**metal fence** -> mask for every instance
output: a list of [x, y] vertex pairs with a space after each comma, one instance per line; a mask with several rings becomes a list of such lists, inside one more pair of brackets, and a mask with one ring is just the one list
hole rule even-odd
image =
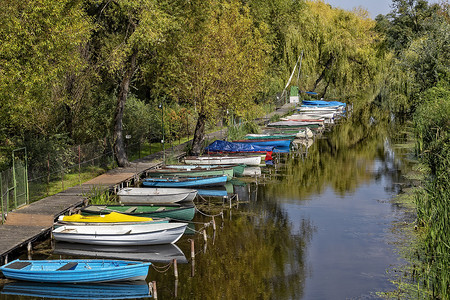
[[[4, 223], [6, 214], [12, 210], [16, 209], [22, 206], [60, 192], [70, 187], [78, 185], [105, 172], [107, 170], [116, 167], [113, 147], [109, 140], [105, 140], [58, 150], [50, 153], [41, 154], [36, 158], [31, 158], [27, 162], [26, 152], [25, 148], [19, 149], [25, 153], [23, 156], [13, 152], [13, 165], [10, 169], [0, 172], [0, 222]], [[144, 147], [140, 141], [136, 142], [127, 141], [127, 153], [130, 158], [132, 156], [141, 157], [141, 151]]]

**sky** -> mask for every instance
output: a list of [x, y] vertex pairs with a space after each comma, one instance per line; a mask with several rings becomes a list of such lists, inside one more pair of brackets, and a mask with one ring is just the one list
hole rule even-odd
[[326, 0], [324, 1], [335, 7], [347, 10], [351, 10], [355, 7], [360, 6], [364, 8], [370, 13], [370, 16], [373, 20], [379, 14], [385, 15], [391, 11], [391, 7], [392, 0]]

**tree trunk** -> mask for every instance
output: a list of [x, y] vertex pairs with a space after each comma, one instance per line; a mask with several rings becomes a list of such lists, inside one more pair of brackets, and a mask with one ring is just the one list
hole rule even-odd
[[206, 116], [202, 114], [200, 114], [197, 120], [197, 121], [194, 134], [192, 147], [191, 154], [194, 155], [200, 155], [202, 151], [203, 141], [204, 143], [205, 137], [205, 132]]
[[125, 147], [123, 132], [123, 117], [124, 109], [128, 94], [129, 90], [130, 82], [136, 66], [136, 61], [137, 53], [138, 52], [134, 51], [131, 56], [129, 62], [128, 67], [125, 72], [121, 83], [117, 100], [117, 104], [115, 113], [114, 124], [114, 143], [115, 157], [119, 167], [124, 167], [129, 165], [129, 163], [126, 152]]
[[325, 77], [326, 71], [330, 69], [334, 61], [334, 56], [332, 55], [327, 62], [326, 61], [325, 67], [322, 72], [318, 79], [316, 81], [312, 90], [312, 91], [316, 91], [315, 90], [320, 82], [321, 82], [324, 77]]

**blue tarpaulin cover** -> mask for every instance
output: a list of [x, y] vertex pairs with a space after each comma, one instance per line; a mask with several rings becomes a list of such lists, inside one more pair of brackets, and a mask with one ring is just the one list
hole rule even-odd
[[346, 106], [346, 103], [341, 102], [337, 101], [333, 101], [315, 100], [304, 100], [302, 101], [303, 105], [316, 106], [323, 106], [321, 107], [330, 106]]
[[271, 151], [275, 148], [272, 146], [258, 146], [247, 143], [242, 143], [230, 142], [219, 140], [215, 141], [205, 148], [206, 151], [211, 152], [264, 152]]

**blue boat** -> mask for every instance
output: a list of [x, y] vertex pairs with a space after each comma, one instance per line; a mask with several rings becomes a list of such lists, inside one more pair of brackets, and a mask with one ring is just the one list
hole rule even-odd
[[5, 284], [1, 292], [2, 295], [27, 296], [41, 299], [42, 298], [73, 299], [131, 299], [146, 298], [150, 297], [150, 290], [148, 284], [143, 280], [138, 281], [119, 283], [78, 284], [44, 283], [17, 281]]
[[240, 143], [245, 143], [258, 146], [270, 146], [278, 148], [279, 147], [283, 147], [285, 148], [290, 146], [292, 141], [291, 139], [254, 139], [250, 140], [238, 140], [233, 142]]
[[150, 262], [125, 261], [119, 260], [79, 260], [75, 259], [69, 260], [15, 260], [5, 265], [0, 267], [0, 269], [6, 278], [11, 279], [36, 282], [57, 283], [92, 283], [118, 281], [139, 280], [145, 280], [148, 274]]
[[326, 107], [341, 106], [345, 107], [346, 105], [346, 103], [341, 102], [337, 101], [333, 101], [317, 100], [302, 100], [302, 105], [309, 106]]
[[143, 186], [154, 187], [187, 187], [210, 186], [224, 186], [227, 180], [227, 175], [217, 176], [193, 177], [173, 178], [147, 178], [142, 181]]
[[273, 150], [274, 146], [258, 146], [254, 144], [250, 144], [246, 142], [242, 143], [231, 142], [219, 140], [216, 140], [207, 147], [206, 146], [205, 151], [210, 152], [233, 153], [265, 153]]

